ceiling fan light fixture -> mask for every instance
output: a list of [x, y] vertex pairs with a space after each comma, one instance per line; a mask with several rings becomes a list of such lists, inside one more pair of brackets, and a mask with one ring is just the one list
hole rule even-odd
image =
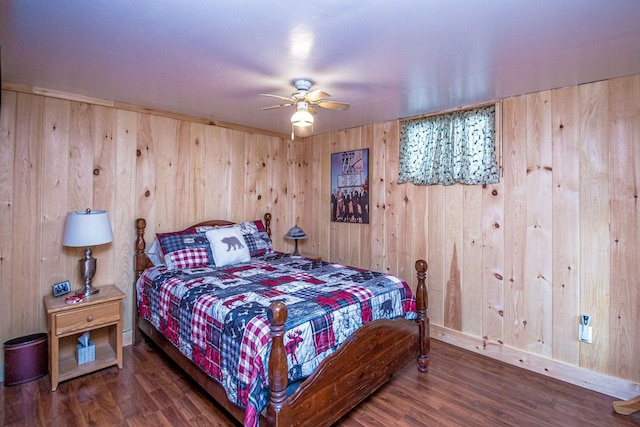
[[313, 132], [314, 117], [317, 108], [323, 108], [343, 111], [349, 109], [349, 104], [342, 102], [328, 101], [327, 98], [332, 97], [330, 93], [320, 89], [309, 91], [313, 83], [311, 80], [303, 79], [299, 79], [292, 81], [297, 91], [293, 93], [290, 97], [270, 94], [260, 94], [262, 95], [277, 99], [285, 102], [278, 105], [263, 107], [262, 110], [269, 110], [279, 108], [295, 106], [295, 110], [290, 119], [291, 123], [291, 135], [292, 141], [295, 136], [294, 130], [297, 129], [300, 133], [304, 133], [302, 129], [309, 129]]
[[314, 121], [314, 117], [308, 110], [306, 107], [298, 107], [298, 108], [291, 117], [291, 122], [293, 126], [303, 127], [307, 127], [313, 125]]

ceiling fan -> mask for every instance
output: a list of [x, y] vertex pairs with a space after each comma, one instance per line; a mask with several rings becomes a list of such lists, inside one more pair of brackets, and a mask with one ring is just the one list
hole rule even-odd
[[261, 94], [261, 95], [278, 99], [287, 102], [281, 104], [262, 108], [262, 110], [267, 110], [285, 107], [295, 107], [295, 111], [291, 117], [292, 127], [292, 140], [293, 138], [293, 126], [305, 127], [313, 124], [316, 111], [316, 107], [343, 111], [348, 109], [350, 104], [342, 102], [330, 101], [326, 100], [333, 95], [321, 89], [309, 90], [312, 85], [312, 81], [305, 79], [298, 79], [293, 82], [296, 90], [290, 97], [286, 97], [270, 94]]

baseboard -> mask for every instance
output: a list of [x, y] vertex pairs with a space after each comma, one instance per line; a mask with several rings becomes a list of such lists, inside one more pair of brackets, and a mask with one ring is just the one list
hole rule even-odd
[[553, 378], [575, 385], [620, 399], [626, 400], [640, 395], [640, 384], [619, 378], [589, 370], [532, 354], [500, 344], [491, 342], [453, 330], [432, 324], [430, 328], [431, 338], [510, 364]]
[[133, 332], [132, 330], [128, 330], [123, 332], [123, 346], [128, 346], [132, 344], [133, 342]]

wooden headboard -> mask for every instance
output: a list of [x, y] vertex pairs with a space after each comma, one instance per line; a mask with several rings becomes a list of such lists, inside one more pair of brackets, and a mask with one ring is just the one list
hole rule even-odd
[[[135, 274], [134, 284], [146, 268], [153, 266], [152, 262], [150, 261], [145, 252], [146, 244], [144, 237], [144, 233], [146, 228], [146, 220], [143, 218], [138, 218], [135, 222], [136, 235], [134, 260]], [[236, 223], [226, 220], [208, 220], [193, 225], [190, 227], [209, 226], [226, 226], [235, 224]], [[269, 237], [271, 237], [271, 230], [270, 226], [272, 217], [270, 213], [265, 213], [263, 219], [264, 224]]]

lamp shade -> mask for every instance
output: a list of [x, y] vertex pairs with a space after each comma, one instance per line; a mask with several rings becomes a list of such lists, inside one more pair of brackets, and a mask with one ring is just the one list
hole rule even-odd
[[74, 211], [67, 214], [63, 239], [63, 245], [71, 247], [87, 247], [109, 243], [113, 240], [113, 236], [108, 212], [103, 210], [92, 210], [88, 209], [85, 211]]
[[301, 228], [296, 225], [296, 226], [292, 227], [285, 235], [284, 237], [290, 239], [302, 239], [307, 238], [306, 234]]

